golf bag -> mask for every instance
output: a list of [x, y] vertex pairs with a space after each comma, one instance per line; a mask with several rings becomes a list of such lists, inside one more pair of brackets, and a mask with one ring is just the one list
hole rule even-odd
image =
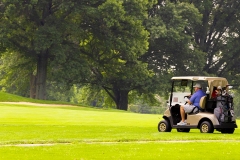
[[214, 109], [214, 113], [217, 118], [219, 121], [220, 122], [231, 122], [232, 120], [233, 115], [234, 117], [233, 102], [233, 98], [232, 96], [228, 94], [223, 94], [225, 95], [219, 95], [216, 99], [217, 103], [216, 104], [216, 108]]

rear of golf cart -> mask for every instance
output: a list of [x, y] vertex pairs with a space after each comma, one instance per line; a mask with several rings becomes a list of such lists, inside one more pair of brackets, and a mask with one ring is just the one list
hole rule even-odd
[[[178, 132], [188, 132], [192, 129], [200, 129], [200, 133], [213, 133], [215, 129], [223, 133], [230, 133], [228, 134], [234, 133], [235, 128], [237, 128], [236, 120], [234, 116], [234, 112], [233, 97], [230, 92], [228, 81], [222, 77], [214, 77], [192, 76], [172, 77], [172, 87], [169, 99], [167, 103], [168, 107], [166, 111], [165, 111], [163, 115], [163, 119], [158, 124], [158, 128], [159, 132], [171, 132], [172, 129], [177, 129]], [[197, 83], [201, 84], [203, 92], [206, 92], [206, 96], [202, 97], [200, 101], [200, 110], [195, 110], [191, 113], [185, 115], [187, 125], [180, 126], [176, 124], [181, 121], [180, 106], [186, 104], [185, 97], [192, 95], [194, 91], [193, 86]], [[219, 87], [217, 86], [221, 86], [222, 90], [221, 100], [222, 102], [224, 98], [226, 108], [220, 118], [217, 118], [214, 112], [215, 109], [219, 103], [219, 99], [213, 98], [213, 94], [215, 87]]]

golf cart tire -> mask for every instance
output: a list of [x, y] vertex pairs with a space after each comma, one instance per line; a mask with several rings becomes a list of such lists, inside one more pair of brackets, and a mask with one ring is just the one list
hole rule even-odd
[[233, 134], [235, 130], [235, 128], [227, 128], [225, 129], [221, 129], [221, 133], [226, 134]]
[[177, 131], [180, 132], [188, 132], [186, 133], [190, 132], [190, 128], [177, 128]]
[[168, 120], [161, 120], [158, 124], [158, 131], [161, 132], [171, 132], [172, 128]]
[[213, 125], [208, 121], [203, 121], [200, 125], [200, 132], [203, 133], [213, 133], [214, 131]]

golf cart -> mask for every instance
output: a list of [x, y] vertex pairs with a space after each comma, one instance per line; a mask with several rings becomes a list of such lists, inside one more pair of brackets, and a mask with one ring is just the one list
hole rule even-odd
[[[163, 119], [158, 124], [158, 132], [171, 132], [172, 128], [176, 128], [178, 132], [188, 132], [192, 129], [200, 129], [200, 133], [213, 133], [215, 129], [222, 133], [227, 133], [232, 134], [237, 126], [233, 110], [233, 97], [230, 92], [228, 81], [222, 77], [214, 77], [192, 76], [185, 76], [180, 77], [171, 77], [172, 83], [172, 87], [170, 96], [167, 102], [168, 107], [166, 111], [165, 111], [163, 115]], [[193, 87], [197, 82], [202, 86], [202, 90], [206, 93], [206, 96], [202, 97], [199, 104], [200, 109], [195, 109], [190, 113], [186, 114], [185, 117], [187, 125], [177, 125], [177, 123], [181, 121], [180, 106], [186, 104], [185, 97], [189, 98], [189, 96], [193, 94], [194, 90]], [[222, 114], [220, 119], [214, 114], [214, 110], [217, 106], [219, 99], [213, 98], [213, 94], [217, 86], [221, 86], [222, 89], [221, 96], [225, 103], [227, 107]]]

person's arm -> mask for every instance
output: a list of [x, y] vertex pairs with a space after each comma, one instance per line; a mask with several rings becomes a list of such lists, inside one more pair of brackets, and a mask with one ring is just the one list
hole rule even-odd
[[193, 103], [186, 97], [185, 98], [186, 103], [191, 104]]
[[193, 104], [193, 103], [196, 98], [196, 94], [194, 93], [189, 100], [189, 104]]
[[189, 100], [187, 101], [190, 106], [191, 104], [193, 103]]

